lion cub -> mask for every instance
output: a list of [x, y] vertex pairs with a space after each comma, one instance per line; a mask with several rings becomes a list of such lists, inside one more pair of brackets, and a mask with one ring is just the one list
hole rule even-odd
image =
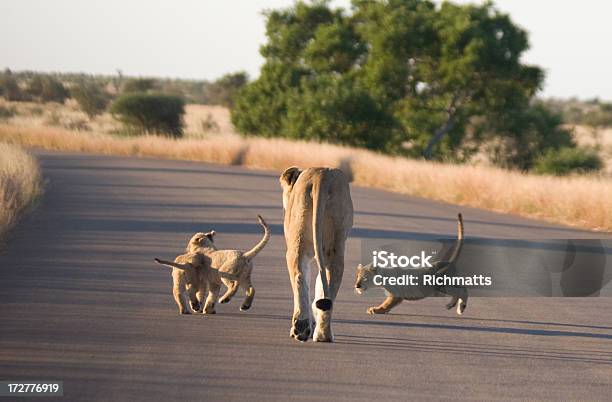
[[[445, 306], [449, 309], [457, 306], [456, 314], [461, 315], [467, 306], [468, 292], [465, 287], [457, 286], [426, 286], [424, 285], [416, 286], [402, 293], [397, 294], [397, 289], [392, 289], [384, 286], [378, 286], [374, 284], [374, 277], [379, 273], [378, 268], [373, 267], [371, 263], [365, 266], [359, 265], [357, 269], [357, 276], [355, 286], [355, 291], [359, 294], [363, 294], [368, 288], [377, 287], [381, 287], [385, 288], [388, 297], [378, 306], [368, 307], [367, 314], [385, 314], [404, 300], [418, 300], [436, 294], [442, 294], [452, 296], [450, 302]], [[440, 261], [435, 262], [431, 268], [422, 268], [409, 270], [416, 275], [430, 274], [434, 274], [438, 275], [455, 268], [455, 264], [461, 252], [463, 241], [464, 231], [462, 215], [458, 213], [458, 233], [456, 242], [452, 250], [451, 258], [444, 258]]]
[[[238, 278], [227, 273], [221, 272], [211, 267], [211, 259], [204, 254], [194, 253], [186, 253], [175, 258], [174, 262], [167, 261], [156, 258], [154, 259], [158, 264], [173, 268], [172, 274], [173, 282], [173, 295], [179, 309], [179, 314], [191, 314], [188, 305], [189, 303], [194, 312], [207, 314], [216, 314], [215, 305], [223, 279], [231, 281]], [[208, 296], [203, 304], [204, 296], [208, 290]]]
[[194, 253], [203, 255], [210, 259], [210, 266], [221, 274], [220, 279], [228, 289], [224, 295], [219, 300], [220, 303], [228, 303], [237, 291], [239, 286], [245, 290], [246, 295], [245, 299], [240, 308], [241, 311], [246, 311], [251, 307], [255, 294], [255, 290], [251, 281], [251, 277], [253, 266], [253, 259], [265, 246], [269, 240], [270, 236], [270, 232], [268, 226], [262, 217], [258, 214], [258, 220], [264, 230], [264, 234], [262, 238], [253, 248], [246, 252], [228, 249], [224, 250], [220, 250], [215, 246], [214, 241], [215, 231], [204, 233], [198, 233], [193, 236], [189, 242], [186, 249], [187, 253]]
[[197, 312], [202, 312], [202, 300], [208, 286], [210, 266], [210, 260], [202, 255], [194, 253], [190, 253], [177, 256], [173, 262], [166, 261], [155, 258], [155, 261], [159, 264], [173, 268], [172, 272], [173, 286], [173, 296], [181, 314], [190, 314], [191, 311], [187, 304], [191, 304], [192, 309]]

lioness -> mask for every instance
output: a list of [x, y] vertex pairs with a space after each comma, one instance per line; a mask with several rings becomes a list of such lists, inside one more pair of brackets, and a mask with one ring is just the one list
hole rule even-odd
[[[312, 333], [311, 314], [315, 316], [315, 325], [313, 337], [314, 342], [333, 342], [331, 324], [332, 306], [340, 286], [344, 269], [344, 255], [345, 243], [353, 223], [353, 208], [348, 179], [341, 170], [326, 168], [309, 168], [303, 171], [296, 167], [291, 167], [284, 171], [280, 177], [280, 183], [283, 190], [284, 224], [284, 233], [287, 247], [286, 258], [294, 299], [294, 307], [290, 336], [300, 341], [307, 341]], [[314, 258], [318, 268], [318, 275], [316, 280], [315, 299], [311, 311], [309, 297], [309, 265]]]
[[219, 303], [228, 303], [237, 291], [240, 285], [245, 291], [246, 296], [240, 308], [241, 311], [246, 311], [251, 307], [255, 294], [255, 290], [251, 281], [251, 275], [253, 267], [253, 259], [266, 245], [270, 237], [270, 232], [266, 223], [259, 214], [258, 219], [264, 230], [264, 234], [261, 240], [250, 250], [245, 252], [237, 250], [218, 250], [214, 243], [215, 231], [204, 233], [196, 233], [188, 243], [186, 251], [189, 253], [196, 253], [204, 255], [209, 258], [211, 267], [224, 274], [220, 279], [226, 285], [228, 289], [224, 295], [219, 299]]
[[[367, 314], [385, 314], [404, 300], [418, 300], [437, 293], [440, 293], [452, 296], [451, 300], [446, 306], [448, 310], [457, 305], [457, 314], [461, 315], [467, 306], [468, 294], [466, 287], [454, 286], [434, 286], [416, 285], [408, 288], [403, 292], [399, 293], [397, 287], [386, 289], [387, 297], [379, 306], [367, 308]], [[407, 272], [419, 276], [426, 274], [440, 275], [453, 269], [462, 249], [464, 232], [462, 215], [458, 213], [458, 235], [457, 240], [452, 250], [452, 254], [444, 256], [442, 260], [434, 262], [432, 268], [426, 268], [412, 269]], [[355, 291], [360, 295], [369, 288], [378, 287], [382, 287], [374, 284], [374, 276], [379, 274], [379, 268], [375, 267], [370, 263], [364, 267], [360, 263], [357, 269], [357, 276], [355, 286]]]

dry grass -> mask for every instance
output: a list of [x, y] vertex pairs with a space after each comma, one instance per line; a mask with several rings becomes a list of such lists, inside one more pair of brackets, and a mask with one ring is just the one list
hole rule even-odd
[[450, 165], [389, 157], [368, 151], [330, 145], [278, 139], [246, 139], [233, 135], [225, 135], [195, 139], [174, 140], [158, 137], [123, 138], [105, 134], [77, 133], [61, 129], [2, 125], [0, 129], [0, 140], [25, 146], [54, 150], [199, 161], [246, 166], [252, 168], [272, 169], [279, 172], [292, 165], [303, 167], [320, 165], [342, 166], [353, 174], [355, 184], [403, 193], [441, 201], [541, 219], [562, 224], [596, 230], [612, 231], [612, 180], [591, 176], [561, 178], [529, 175], [483, 166]]
[[41, 178], [38, 165], [35, 159], [18, 147], [0, 142], [0, 239], [2, 239], [6, 234], [15, 224], [20, 216], [36, 199], [40, 194], [42, 190], [41, 183]]

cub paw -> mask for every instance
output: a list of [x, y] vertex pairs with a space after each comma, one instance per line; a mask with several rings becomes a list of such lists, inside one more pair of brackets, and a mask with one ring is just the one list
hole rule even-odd
[[215, 304], [213, 302], [212, 304], [205, 306], [204, 310], [204, 314], [216, 314], [215, 308]]
[[246, 311], [250, 309], [251, 307], [251, 305], [249, 304], [243, 304], [242, 306], [241, 304], [240, 311]]
[[465, 310], [468, 304], [461, 301], [458, 305], [457, 307], [457, 311], [456, 311], [458, 315], [462, 315]]
[[383, 310], [376, 307], [369, 307], [367, 310], [367, 314], [373, 315], [374, 314], [384, 314], [387, 312]]
[[190, 304], [193, 311], [198, 312], [198, 313], [202, 311], [202, 307], [200, 303], [191, 302]]

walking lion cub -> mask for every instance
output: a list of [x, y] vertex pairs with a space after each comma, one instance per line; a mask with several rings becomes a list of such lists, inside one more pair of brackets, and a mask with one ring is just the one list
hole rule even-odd
[[[270, 231], [262, 217], [258, 215], [259, 222], [264, 228], [263, 238], [250, 250], [245, 252], [237, 250], [218, 250], [214, 243], [215, 231], [197, 233], [192, 236], [186, 248], [186, 253], [179, 256], [172, 262], [154, 258], [158, 264], [173, 268], [173, 295], [178, 306], [180, 314], [190, 314], [188, 303], [195, 312], [202, 312], [206, 314], [216, 314], [215, 306], [218, 299], [220, 303], [228, 303], [241, 285], [246, 292], [246, 297], [240, 308], [241, 311], [246, 311], [251, 307], [255, 293], [251, 280], [251, 275], [253, 266], [252, 259], [264, 248], [270, 237]], [[219, 300], [219, 294], [222, 283], [229, 289]], [[204, 295], [208, 290], [208, 296], [202, 309]]]
[[270, 236], [270, 231], [268, 226], [262, 217], [258, 214], [258, 220], [264, 231], [262, 239], [251, 249], [245, 252], [240, 250], [228, 249], [219, 250], [214, 243], [214, 237], [216, 234], [215, 230], [207, 233], [196, 233], [189, 242], [186, 249], [186, 253], [194, 253], [203, 255], [210, 260], [211, 267], [216, 270], [221, 274], [220, 279], [227, 288], [226, 292], [219, 300], [220, 303], [228, 303], [236, 293], [239, 286], [245, 290], [246, 296], [240, 308], [241, 311], [246, 311], [251, 307], [255, 294], [255, 290], [252, 284], [251, 277], [253, 266], [253, 259], [265, 246], [269, 240]]

